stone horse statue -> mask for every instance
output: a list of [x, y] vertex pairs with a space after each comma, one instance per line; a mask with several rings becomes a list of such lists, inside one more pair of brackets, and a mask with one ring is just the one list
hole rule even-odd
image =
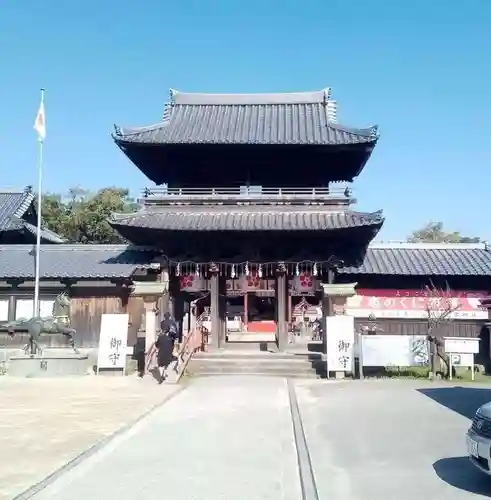
[[51, 317], [35, 317], [28, 319], [21, 319], [8, 323], [4, 327], [10, 336], [14, 336], [16, 333], [28, 331], [29, 336], [29, 340], [24, 349], [27, 354], [32, 355], [41, 354], [42, 350], [39, 344], [40, 334], [62, 334], [68, 339], [68, 343], [74, 352], [78, 353], [75, 344], [75, 338], [76, 330], [70, 327], [70, 298], [66, 292], [62, 292], [55, 299]]

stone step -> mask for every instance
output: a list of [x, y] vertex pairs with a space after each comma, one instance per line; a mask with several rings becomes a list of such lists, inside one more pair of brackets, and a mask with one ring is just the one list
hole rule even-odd
[[306, 377], [317, 377], [325, 374], [325, 363], [319, 358], [310, 359], [305, 356], [288, 355], [284, 354], [280, 355], [237, 355], [207, 356], [207, 353], [201, 353], [192, 358], [187, 368], [187, 372], [199, 376], [209, 374], [219, 375], [246, 374], [255, 374], [260, 375], [265, 373], [285, 377], [291, 376]]
[[214, 359], [212, 360], [200, 358], [196, 359], [192, 359], [190, 362], [191, 365], [202, 366], [223, 366], [221, 367], [230, 366], [257, 366], [267, 370], [270, 366], [271, 369], [285, 367], [287, 367], [293, 370], [298, 369], [302, 369], [302, 367], [312, 368], [315, 365], [320, 365], [321, 361], [316, 360], [312, 361], [304, 360], [277, 360], [273, 361], [263, 360], [240, 360], [239, 362], [232, 360], [225, 359], [223, 360], [218, 360]]
[[322, 360], [322, 353], [316, 353], [301, 352], [295, 353], [279, 353], [257, 352], [232, 352], [225, 350], [223, 351], [219, 351], [199, 352], [193, 355], [193, 359], [222, 360], [240, 361], [241, 360], [256, 360], [272, 362], [279, 360], [305, 361], [316, 360]]
[[252, 372], [240, 371], [232, 371], [228, 372], [224, 371], [204, 371], [198, 373], [188, 372], [189, 375], [200, 377], [225, 376], [246, 376], [269, 377], [273, 377], [310, 379], [314, 379], [321, 378], [315, 371], [311, 371], [303, 373], [290, 372], [286, 373], [274, 372], [260, 372], [256, 371]]
[[281, 358], [277, 359], [257, 358], [244, 358], [236, 359], [213, 357], [214, 358], [202, 357], [193, 358], [192, 363], [207, 364], [214, 365], [212, 364], [227, 365], [245, 365], [252, 364], [268, 366], [281, 366], [286, 365], [294, 367], [298, 367], [304, 365], [308, 367], [323, 361], [319, 359], [308, 360], [310, 359], [295, 359]]
[[317, 378], [317, 373], [310, 365], [305, 365], [300, 367], [284, 366], [286, 365], [278, 366], [257, 365], [253, 364], [249, 365], [243, 365], [217, 364], [213, 365], [209, 364], [193, 364], [188, 365], [187, 373], [199, 376], [206, 374], [225, 375], [240, 375], [244, 374], [257, 375], [266, 374], [286, 377], [290, 376], [307, 377], [313, 376]]

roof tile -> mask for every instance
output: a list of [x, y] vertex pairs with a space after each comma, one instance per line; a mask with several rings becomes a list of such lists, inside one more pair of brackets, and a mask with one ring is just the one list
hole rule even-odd
[[19, 224], [15, 221], [11, 217], [21, 218], [28, 209], [34, 200], [34, 194], [27, 190], [22, 192], [6, 191], [0, 192], [0, 231], [8, 230], [15, 227]]
[[[26, 230], [33, 235], [37, 235], [37, 227], [23, 219], [31, 206], [35, 199], [35, 195], [30, 189], [26, 189], [20, 192], [12, 191], [0, 191], [0, 232], [5, 231], [21, 231]], [[57, 243], [61, 243], [65, 241], [63, 238], [54, 232], [42, 226], [41, 233], [41, 237], [44, 242]]]
[[376, 126], [365, 129], [346, 128], [336, 123], [336, 104], [331, 98], [328, 90], [314, 92], [269, 94], [197, 94], [172, 91], [172, 103], [166, 104], [163, 121], [152, 126], [132, 129], [121, 129], [117, 127], [114, 138], [117, 143], [176, 144], [252, 144], [283, 145], [337, 145], [375, 143], [378, 136]]
[[125, 216], [118, 216], [110, 223], [116, 228], [123, 226], [141, 227], [165, 230], [194, 231], [246, 231], [250, 230], [263, 231], [304, 231], [338, 229], [366, 226], [382, 226], [384, 220], [381, 211], [369, 214], [347, 211], [319, 210], [307, 210], [296, 207], [289, 209], [278, 207], [264, 210], [264, 207], [242, 207], [238, 209], [235, 205], [222, 208], [224, 209], [192, 207], [194, 208], [179, 207], [181, 210], [144, 211]]
[[372, 244], [367, 251], [363, 264], [358, 268], [344, 268], [341, 273], [350, 274], [395, 275], [428, 276], [434, 275], [447, 276], [453, 275], [476, 276], [491, 276], [491, 252], [484, 245], [450, 244], [406, 244], [393, 246]]
[[[122, 278], [129, 277], [139, 265], [149, 264], [158, 252], [146, 249], [130, 247], [126, 245], [101, 245], [62, 244], [58, 245], [41, 245], [40, 272], [42, 278], [70, 278], [101, 279]], [[0, 245], [0, 278], [22, 278], [33, 279], [35, 272], [35, 249], [33, 245]]]
[[[426, 276], [491, 276], [491, 252], [482, 245], [407, 245], [403, 247], [378, 246], [375, 244], [368, 248], [363, 264], [358, 268], [346, 268], [341, 270], [342, 274], [375, 275]], [[79, 245], [61, 244], [59, 245], [43, 245], [40, 264], [42, 278], [57, 278], [105, 279], [130, 277], [138, 266], [150, 264], [160, 251], [146, 248], [123, 245]], [[30, 245], [0, 245], [0, 278], [25, 278], [32, 279], [34, 275], [34, 247]]]
[[127, 129], [113, 136], [118, 143], [133, 142], [152, 144], [240, 144], [295, 145], [337, 145], [375, 143], [377, 139], [377, 128], [361, 129], [350, 129], [334, 123], [329, 120], [327, 105], [318, 103], [301, 104], [219, 105], [170, 105], [167, 113], [168, 119], [153, 126], [136, 129]]

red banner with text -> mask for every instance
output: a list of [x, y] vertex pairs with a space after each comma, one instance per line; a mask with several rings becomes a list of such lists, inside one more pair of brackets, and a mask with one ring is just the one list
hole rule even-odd
[[396, 318], [419, 319], [427, 318], [429, 314], [436, 315], [452, 310], [449, 317], [453, 319], [487, 319], [487, 311], [480, 306], [480, 299], [489, 295], [487, 292], [466, 291], [443, 293], [439, 297], [421, 290], [369, 289], [357, 289], [357, 295], [348, 299], [346, 307], [347, 313], [357, 317], [366, 318], [373, 314], [376, 318]]

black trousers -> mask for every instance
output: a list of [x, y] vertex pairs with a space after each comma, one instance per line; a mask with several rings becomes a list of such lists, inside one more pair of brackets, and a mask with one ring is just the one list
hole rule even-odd
[[145, 371], [145, 361], [146, 361], [145, 357], [145, 353], [141, 353], [143, 354], [139, 354], [136, 358], [137, 362], [137, 370], [140, 376], [143, 376]]

